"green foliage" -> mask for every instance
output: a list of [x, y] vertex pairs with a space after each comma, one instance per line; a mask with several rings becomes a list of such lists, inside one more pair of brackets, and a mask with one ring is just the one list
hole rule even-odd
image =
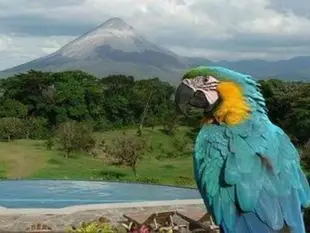
[[44, 139], [48, 137], [50, 133], [49, 134], [48, 125], [47, 119], [46, 119], [42, 117], [31, 117], [31, 116], [24, 120], [24, 130], [27, 139]]
[[310, 171], [310, 147], [308, 146], [304, 146], [306, 147], [302, 148], [301, 155], [301, 162], [304, 168], [308, 171]]
[[160, 184], [160, 180], [158, 178], [154, 177], [139, 177], [141, 176], [137, 177], [136, 178], [134, 181], [143, 183], [154, 184]]
[[173, 107], [175, 106], [171, 106], [169, 107], [171, 108], [167, 107], [167, 111], [164, 112], [162, 116], [163, 132], [169, 135], [173, 136], [175, 133], [180, 123], [180, 120], [175, 108]]
[[23, 131], [24, 125], [22, 120], [18, 118], [12, 117], [7, 117], [5, 118], [1, 118], [0, 121], [0, 137], [2, 140], [4, 139], [8, 141], [15, 139], [22, 138], [23, 136]]
[[53, 149], [55, 145], [55, 141], [53, 137], [48, 138], [45, 142], [45, 145], [47, 150], [52, 150]]
[[180, 156], [184, 155], [184, 153], [191, 151], [191, 148], [189, 148], [189, 140], [188, 138], [183, 136], [184, 137], [180, 136], [175, 136], [173, 139], [173, 145], [178, 152]]
[[194, 179], [191, 177], [182, 176], [178, 176], [176, 179], [176, 181], [175, 181], [177, 185], [184, 186], [188, 185], [192, 185], [194, 183]]
[[58, 127], [62, 122], [73, 121], [81, 122], [88, 121], [92, 121], [95, 131], [105, 131], [113, 129], [133, 126], [141, 123], [143, 117], [143, 124], [156, 126], [161, 123], [162, 116], [169, 110], [173, 104], [170, 98], [173, 93], [174, 89], [171, 85], [156, 78], [154, 79], [135, 81], [133, 76], [115, 75], [100, 79], [86, 73], [79, 71], [69, 71], [54, 73], [50, 73], [31, 70], [26, 73], [19, 74], [1, 81], [1, 88], [3, 95], [0, 100], [2, 104], [0, 107], [0, 117], [36, 118], [45, 119], [46, 123], [42, 126], [42, 132], [28, 137], [33, 138], [41, 138], [44, 130], [50, 131]]
[[69, 157], [72, 152], [75, 151], [81, 151], [90, 152], [90, 151], [96, 144], [96, 140], [93, 135], [91, 127], [87, 124], [73, 121], [69, 121], [59, 125], [57, 132], [57, 138], [59, 139], [59, 143], [61, 146], [61, 150], [65, 152], [67, 158], [68, 157]]
[[304, 145], [310, 137], [310, 83], [294, 82], [286, 82], [279, 80], [266, 80], [264, 81], [260, 81], [262, 92], [266, 100], [267, 106], [269, 110], [269, 116], [272, 121], [284, 129], [289, 135], [295, 144], [300, 145]]
[[17, 100], [11, 99], [2, 99], [2, 100], [0, 103], [0, 117], [10, 117], [23, 118], [28, 115], [28, 110], [26, 106], [24, 104]]
[[95, 221], [91, 221], [93, 222], [82, 222], [78, 228], [73, 227], [69, 228], [66, 232], [71, 233], [115, 233], [118, 231], [109, 223], [99, 223]]
[[115, 171], [104, 170], [99, 173], [99, 176], [100, 178], [105, 180], [110, 181], [122, 180], [126, 175], [123, 173]]
[[133, 172], [135, 177], [137, 177], [137, 170], [138, 162], [141, 160], [144, 153], [147, 148], [146, 147], [146, 142], [143, 138], [135, 136], [127, 136], [125, 135], [123, 136], [113, 140], [112, 144], [109, 149], [109, 156], [110, 162], [112, 165], [119, 166], [124, 166], [129, 167], [131, 168]]

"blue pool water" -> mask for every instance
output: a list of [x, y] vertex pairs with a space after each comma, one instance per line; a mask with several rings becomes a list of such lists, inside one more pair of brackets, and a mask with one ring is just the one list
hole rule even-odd
[[114, 203], [118, 203], [144, 201], [174, 200], [181, 199], [197, 199], [201, 197], [196, 189], [190, 189], [153, 185], [126, 183], [98, 182], [90, 181], [37, 181], [0, 181], [0, 206], [11, 208], [60, 208], [75, 205], [91, 204]]

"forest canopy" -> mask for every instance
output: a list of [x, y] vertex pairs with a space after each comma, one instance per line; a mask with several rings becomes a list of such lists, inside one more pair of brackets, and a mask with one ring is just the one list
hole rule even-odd
[[[103, 78], [98, 78], [82, 71], [50, 72], [42, 72], [32, 70], [26, 73], [22, 73], [6, 79], [1, 79], [0, 100], [0, 136], [5, 139], [9, 133], [13, 137], [20, 138], [25, 137], [34, 139], [45, 138], [60, 124], [67, 121], [87, 122], [92, 125], [95, 131], [103, 131], [127, 127], [135, 127], [140, 124], [142, 119], [145, 126], [151, 126], [167, 124], [176, 119], [177, 114], [172, 98], [175, 88], [168, 83], [155, 78], [143, 80], [135, 80], [133, 76], [115, 75]], [[310, 84], [301, 82], [285, 82], [277, 79], [259, 81], [269, 110], [269, 116], [272, 121], [284, 129], [296, 145], [303, 145], [310, 139]], [[10, 121], [11, 126], [1, 127]]]

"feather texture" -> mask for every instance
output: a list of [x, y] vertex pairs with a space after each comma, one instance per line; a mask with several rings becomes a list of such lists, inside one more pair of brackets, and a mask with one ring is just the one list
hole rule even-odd
[[217, 74], [221, 77], [233, 80], [243, 85], [244, 93], [248, 100], [252, 111], [251, 118], [239, 124], [231, 126], [225, 124], [215, 125], [204, 125], [198, 134], [195, 145], [194, 162], [195, 175], [198, 188], [208, 209], [214, 217], [215, 221], [225, 233], [261, 233], [278, 232], [287, 225], [293, 233], [305, 233], [301, 209], [310, 205], [310, 187], [300, 165], [299, 156], [297, 151], [286, 134], [278, 127], [272, 124], [266, 114], [264, 99], [257, 89], [258, 85], [248, 76], [219, 67], [202, 68], [195, 71], [203, 76], [203, 70]]

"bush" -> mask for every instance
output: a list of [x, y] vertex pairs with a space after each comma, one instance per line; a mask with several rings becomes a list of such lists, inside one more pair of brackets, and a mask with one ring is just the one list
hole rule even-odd
[[86, 233], [99, 233], [97, 232], [106, 233], [116, 233], [117, 231], [110, 223], [106, 222], [101, 223], [98, 221], [94, 221], [90, 222], [82, 222], [78, 228], [77, 226], [77, 228], [73, 226], [66, 231], [66, 232], [75, 233], [85, 232]]
[[1, 139], [5, 139], [8, 141], [12, 140], [13, 139], [18, 139], [23, 137], [23, 133], [24, 125], [22, 120], [18, 118], [12, 117], [9, 117], [5, 118], [1, 118], [0, 121], [0, 135]]
[[133, 172], [135, 177], [137, 176], [137, 168], [139, 160], [141, 159], [147, 149], [147, 145], [145, 140], [140, 137], [136, 136], [128, 136], [124, 135], [121, 137], [113, 140], [112, 142], [112, 146], [110, 146], [109, 151], [109, 161], [112, 165], [129, 167], [131, 168]]
[[52, 150], [54, 148], [55, 144], [55, 142], [53, 138], [51, 137], [49, 138], [45, 141], [45, 145], [47, 150]]
[[191, 185], [195, 183], [194, 179], [192, 177], [178, 176], [175, 181], [176, 183], [177, 184], [182, 186], [187, 185]]
[[158, 178], [152, 177], [138, 177], [134, 180], [137, 182], [145, 183], [150, 184], [160, 184], [160, 180]]
[[310, 147], [307, 146], [303, 148], [301, 152], [301, 162], [303, 166], [306, 170], [310, 170]]
[[99, 177], [105, 180], [112, 181], [120, 180], [126, 176], [124, 173], [113, 171], [102, 171], [99, 173]]
[[92, 129], [88, 124], [75, 122], [73, 121], [70, 121], [60, 124], [57, 130], [57, 137], [61, 146], [61, 150], [62, 150], [66, 153], [66, 157], [69, 157], [72, 152], [75, 151], [83, 151], [88, 152], [93, 148], [94, 148], [96, 144], [96, 140], [93, 135], [92, 133]]
[[44, 139], [48, 138], [49, 134], [48, 123], [47, 119], [46, 119], [42, 117], [28, 117], [24, 122], [24, 128], [25, 134], [27, 139]]

